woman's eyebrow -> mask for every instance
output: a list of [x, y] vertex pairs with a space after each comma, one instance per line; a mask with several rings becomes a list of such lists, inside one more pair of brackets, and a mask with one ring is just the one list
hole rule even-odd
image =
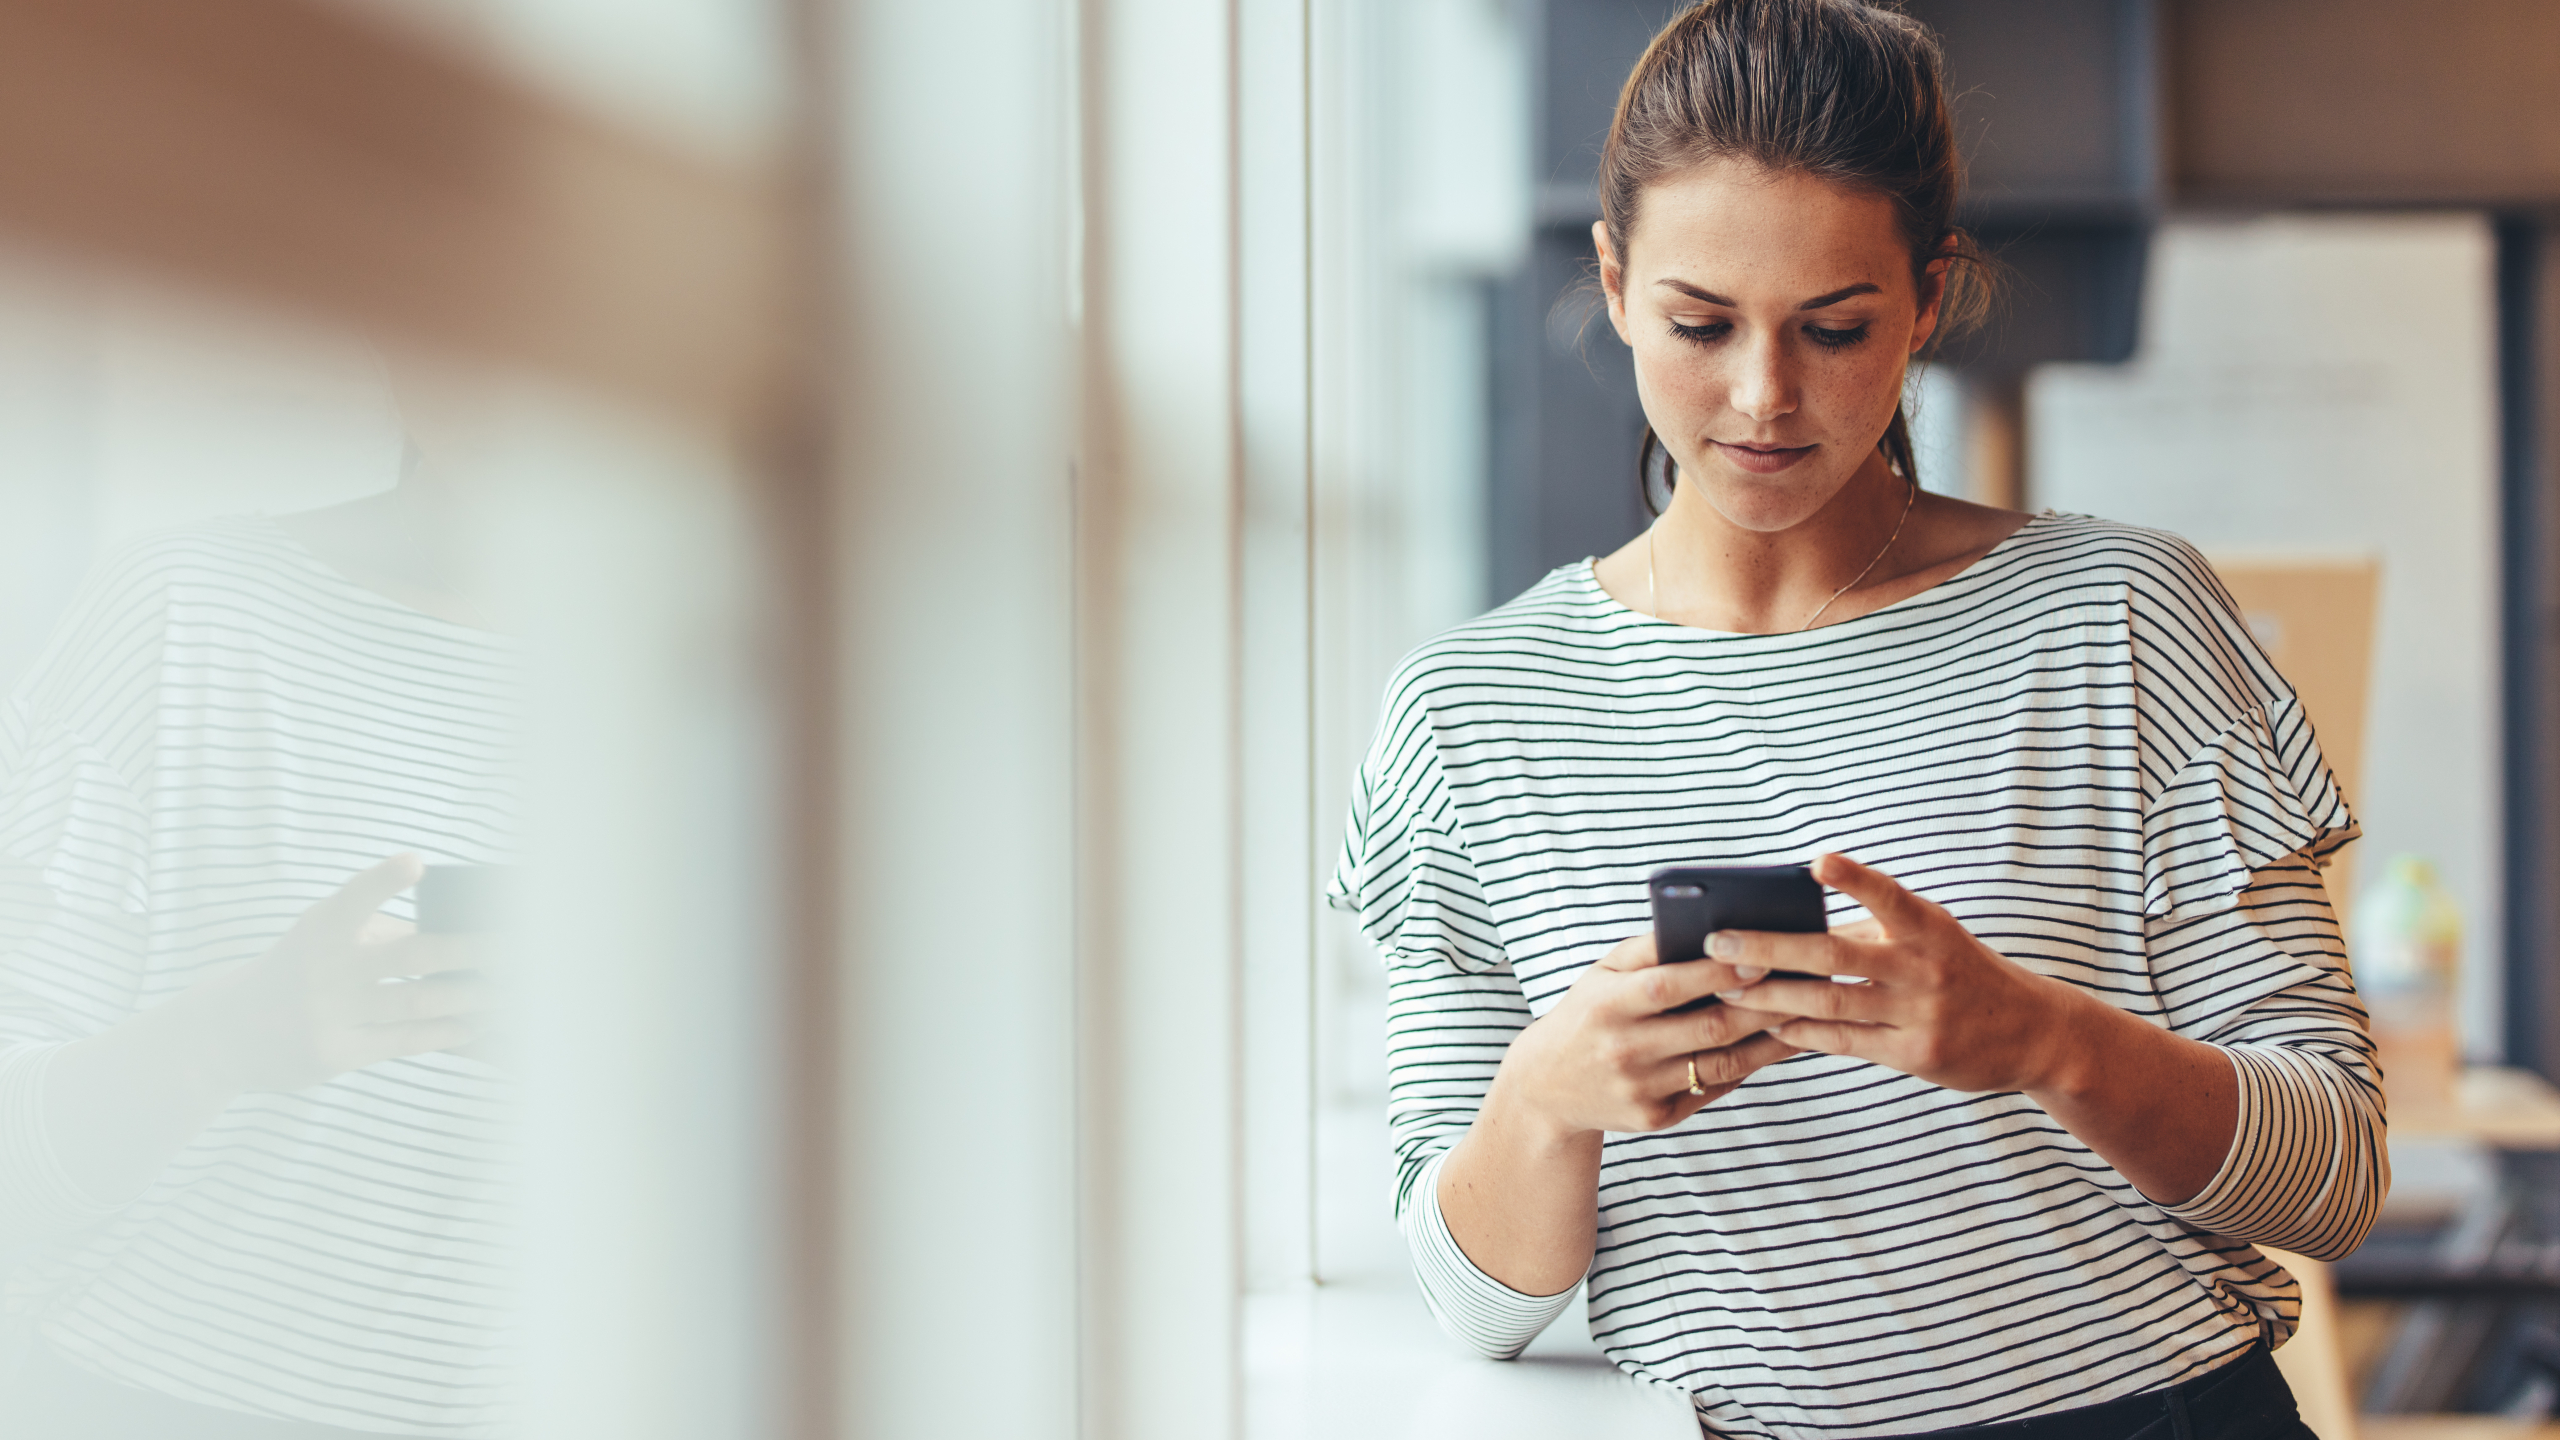
[[1819, 309], [1859, 295], [1882, 293], [1882, 287], [1872, 282], [1860, 282], [1816, 297], [1805, 302], [1798, 307], [1800, 311]]
[[[1797, 309], [1804, 311], [1819, 309], [1859, 295], [1882, 293], [1882, 287], [1872, 282], [1859, 282], [1803, 302]], [[1706, 303], [1733, 308], [1740, 308], [1732, 300], [1684, 281], [1665, 277], [1655, 283]]]

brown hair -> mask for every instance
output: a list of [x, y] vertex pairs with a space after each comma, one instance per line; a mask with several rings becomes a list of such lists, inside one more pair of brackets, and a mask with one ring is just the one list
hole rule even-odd
[[[1773, 172], [1803, 174], [1879, 193], [1891, 199], [1919, 286], [1931, 261], [1951, 259], [1935, 339], [1979, 322], [1989, 300], [1988, 263], [1973, 238], [1953, 223], [1962, 177], [1938, 42], [1917, 20], [1860, 0], [1702, 0], [1673, 19], [1650, 43], [1622, 90], [1600, 159], [1599, 201], [1611, 248], [1624, 261], [1645, 187], [1715, 159], [1741, 159]], [[1888, 459], [1917, 483], [1907, 417], [1899, 403], [1881, 443]], [[1637, 463], [1646, 506], [1653, 510], [1652, 460], [1660, 442], [1648, 423]]]

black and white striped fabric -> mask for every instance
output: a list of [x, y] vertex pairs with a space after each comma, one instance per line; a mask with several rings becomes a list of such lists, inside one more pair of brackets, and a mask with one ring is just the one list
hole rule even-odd
[[0, 1252], [14, 1252], [5, 1304], [20, 1333], [108, 1379], [221, 1409], [372, 1432], [464, 1436], [500, 1434], [508, 1404], [512, 1207], [503, 1159], [508, 1087], [480, 1061], [439, 1054], [379, 1065], [300, 1093], [251, 1095], [233, 1104], [136, 1199], [108, 1206], [83, 1193], [57, 1161], [42, 1113], [46, 1068], [57, 1051], [268, 947], [301, 912], [364, 868], [405, 849], [435, 863], [500, 861], [509, 845], [517, 682], [513, 643], [405, 608], [346, 581], [265, 520], [245, 517], [148, 538], [104, 566], [0, 717]]
[[[2316, 864], [2356, 833], [2300, 708], [2199, 556], [2175, 536], [2048, 512], [1945, 584], [1870, 614], [1803, 634], [1729, 636], [1663, 623], [1616, 604], [1579, 563], [1409, 656], [1389, 688], [1381, 731], [1360, 775], [1333, 903], [1356, 912], [1390, 967], [1391, 1124], [1400, 1163], [1397, 1206], [1426, 1296], [1446, 1327], [1488, 1356], [1515, 1355], [1569, 1300], [1514, 1292], [1472, 1266], [1439, 1215], [1437, 1166], [1469, 1126], [1511, 1039], [1613, 943], [1649, 925], [1644, 878], [1662, 864], [1772, 864], [1847, 852], [1941, 903], [2002, 954], [2230, 1054], [2241, 1084], [2238, 1138], [2208, 1189], [2175, 1208], [2153, 1204], [2021, 1094], [1956, 1094], [1866, 1062], [1807, 1053], [1776, 1064], [1673, 1130], [1606, 1138], [1598, 1247], [1586, 1284], [1594, 1338], [1629, 1372], [1691, 1392], [1706, 1430], [1720, 1436], [1849, 1437], [1919, 1432], [2071, 1409], [2178, 1382], [2292, 1332], [2299, 1291], [2255, 1242], [2331, 1257], [2359, 1243], [2389, 1181], [2372, 1050]], [[1835, 894], [1834, 924], [1863, 916]]]

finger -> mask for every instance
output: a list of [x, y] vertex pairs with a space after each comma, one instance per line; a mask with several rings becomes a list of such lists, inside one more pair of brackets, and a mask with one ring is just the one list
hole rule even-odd
[[470, 1045], [480, 1038], [480, 1027], [461, 1017], [436, 1019], [363, 1027], [358, 1039], [366, 1064], [461, 1048]]
[[480, 977], [466, 972], [376, 985], [364, 995], [355, 1012], [360, 1023], [377, 1026], [487, 1014], [495, 1008], [491, 987]]
[[423, 873], [423, 862], [414, 854], [401, 853], [355, 874], [332, 894], [312, 906], [293, 926], [297, 931], [309, 927], [332, 935], [352, 936], [360, 933], [370, 917], [395, 895], [415, 884]]
[[1737, 1044], [1675, 1057], [1659, 1068], [1665, 1091], [1686, 1090], [1690, 1066], [1693, 1062], [1701, 1087], [1720, 1093], [1731, 1089], [1760, 1069], [1797, 1052], [1798, 1048], [1772, 1035], [1756, 1034]]
[[1741, 1043], [1756, 1034], [1773, 1031], [1779, 1026], [1798, 1017], [1787, 1013], [1758, 1009], [1745, 1005], [1736, 1005], [1729, 1002], [1717, 1007], [1713, 1013], [1728, 1016], [1732, 1034], [1725, 1044]]
[[1811, 871], [1817, 880], [1850, 896], [1868, 910], [1889, 934], [1901, 935], [1926, 924], [1933, 918], [1937, 908], [1884, 873], [1839, 854], [1824, 854], [1812, 862]]
[[1771, 971], [1788, 971], [1821, 975], [1869, 975], [1868, 965], [1881, 958], [1882, 946], [1833, 933], [1796, 933], [1721, 931], [1710, 937], [1712, 958], [1734, 968], [1741, 983], [1749, 984]]
[[1608, 992], [1606, 1003], [1620, 1015], [1633, 1019], [1656, 1016], [1715, 995], [1717, 991], [1745, 983], [1732, 966], [1710, 961], [1689, 961], [1651, 965], [1622, 977]]
[[1871, 943], [1882, 942], [1889, 938], [1881, 924], [1873, 919], [1864, 919], [1833, 927], [1831, 933], [1845, 939]]
[[1631, 935], [1617, 943], [1595, 963], [1597, 968], [1625, 972], [1653, 967], [1659, 963], [1653, 935], [1649, 931]]
[[488, 968], [493, 955], [485, 937], [430, 932], [410, 934], [359, 948], [355, 964], [356, 974], [365, 979], [400, 979]]
[[1800, 1050], [1861, 1059], [1893, 1067], [1894, 1055], [1902, 1032], [1888, 1026], [1842, 1021], [1797, 1019], [1783, 1023], [1771, 1035]]
[[396, 918], [387, 914], [376, 912], [366, 918], [359, 930], [357, 938], [360, 943], [381, 944], [416, 933], [416, 927], [413, 922]]
[[1659, 1043], [1662, 1053], [1678, 1055], [1732, 1046], [1795, 1016], [1752, 1009], [1727, 1003], [1700, 1010], [1665, 1015], [1648, 1024], [1660, 1026], [1659, 1037], [1647, 1036], [1647, 1041]]
[[1891, 1023], [1898, 1018], [1891, 996], [1883, 986], [1840, 984], [1827, 979], [1795, 980], [1773, 978], [1723, 993], [1727, 1008], [1741, 1008], [1771, 1017], [1766, 1023], [1772, 1026], [1794, 1019], [1847, 1020], [1862, 1023]]

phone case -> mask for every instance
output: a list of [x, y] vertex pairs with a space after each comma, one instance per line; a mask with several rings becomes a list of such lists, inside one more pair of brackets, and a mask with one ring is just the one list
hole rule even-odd
[[1787, 933], [1821, 933], [1828, 928], [1822, 888], [1804, 865], [1762, 867], [1667, 867], [1653, 872], [1648, 881], [1658, 956], [1664, 962], [1701, 959], [1707, 936], [1724, 929]]
[[498, 865], [429, 864], [415, 890], [415, 915], [419, 931], [429, 933], [462, 933], [494, 931], [503, 927], [513, 882], [512, 867]]

